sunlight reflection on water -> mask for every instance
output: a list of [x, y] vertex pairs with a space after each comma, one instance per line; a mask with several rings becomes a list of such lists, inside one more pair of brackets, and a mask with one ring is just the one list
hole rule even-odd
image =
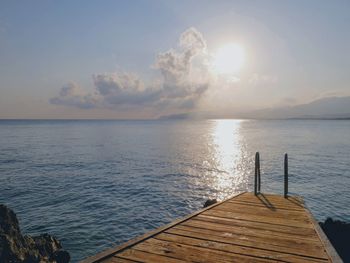
[[200, 176], [197, 177], [197, 180], [201, 180], [202, 183], [205, 182], [207, 188], [212, 188], [212, 193], [211, 198], [222, 200], [234, 194], [247, 189], [249, 168], [246, 165], [242, 167], [242, 157], [246, 156], [244, 152], [246, 148], [244, 144], [244, 140], [240, 133], [240, 130], [243, 120], [212, 120], [210, 124], [208, 142], [207, 141], [208, 148], [207, 157], [203, 161], [203, 166], [207, 167], [206, 172]]
[[239, 130], [241, 122], [240, 120], [216, 120], [214, 123], [214, 129], [212, 134], [213, 146], [213, 155], [215, 159], [217, 173], [213, 179], [212, 186], [217, 190], [218, 194], [217, 199], [222, 200], [232, 193], [237, 191], [239, 187], [237, 186], [245, 179], [239, 174], [238, 174], [235, 168], [238, 163], [240, 155], [241, 143]]

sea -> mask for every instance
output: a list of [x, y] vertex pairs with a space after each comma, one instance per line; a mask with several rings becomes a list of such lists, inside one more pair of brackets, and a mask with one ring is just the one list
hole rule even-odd
[[329, 217], [350, 222], [350, 120], [225, 120], [158, 120], [150, 121], [80, 120], [0, 120], [0, 202], [9, 206], [17, 214], [22, 232], [31, 235], [46, 233], [56, 236], [72, 256], [73, 263], [184, 216], [201, 208], [207, 199], [222, 200], [243, 191], [253, 191], [255, 153], [259, 151], [261, 162], [261, 192], [283, 194], [283, 161], [285, 152], [289, 157], [289, 190], [291, 194], [301, 195], [317, 220], [322, 221]]

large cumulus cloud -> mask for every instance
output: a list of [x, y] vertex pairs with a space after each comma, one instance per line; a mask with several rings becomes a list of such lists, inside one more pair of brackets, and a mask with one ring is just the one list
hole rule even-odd
[[74, 83], [70, 83], [62, 87], [60, 94], [49, 101], [53, 104], [71, 106], [85, 109], [88, 108], [101, 108], [124, 109], [147, 107], [151, 107], [155, 109], [164, 109], [173, 110], [193, 108], [204, 93], [208, 89], [209, 81], [206, 63], [206, 43], [201, 33], [194, 28], [190, 28], [181, 34], [177, 48], [158, 54], [154, 63], [153, 68], [159, 72], [159, 78], [155, 79], [149, 83], [146, 83], [141, 79], [137, 75], [125, 72], [119, 72], [99, 74], [92, 75], [95, 91], [91, 94], [84, 94], [80, 88]]

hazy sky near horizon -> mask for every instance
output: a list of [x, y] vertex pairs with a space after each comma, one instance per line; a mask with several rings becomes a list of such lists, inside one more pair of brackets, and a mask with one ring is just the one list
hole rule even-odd
[[38, 1], [0, 1], [0, 118], [151, 118], [164, 115], [188, 112], [213, 112], [227, 116], [256, 109], [292, 105], [308, 102], [322, 97], [350, 95], [350, 34], [348, 28], [350, 24], [350, 1], [157, 1]]

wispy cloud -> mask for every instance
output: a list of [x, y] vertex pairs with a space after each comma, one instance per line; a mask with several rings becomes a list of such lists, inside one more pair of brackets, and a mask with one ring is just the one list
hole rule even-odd
[[156, 110], [162, 109], [173, 110], [189, 109], [194, 107], [198, 101], [209, 87], [210, 79], [208, 76], [208, 69], [206, 62], [206, 43], [201, 33], [194, 28], [190, 28], [181, 34], [178, 47], [159, 54], [155, 60], [153, 68], [160, 73], [158, 78], [149, 83], [145, 83], [140, 77], [135, 74], [120, 71], [111, 73], [95, 74], [92, 76], [94, 85], [94, 92], [90, 94], [85, 93], [78, 85], [72, 82], [63, 86], [58, 96], [50, 99], [50, 103], [86, 109], [93, 108], [108, 108], [120, 110], [133, 108], [137, 109], [146, 107], [150, 107]]

